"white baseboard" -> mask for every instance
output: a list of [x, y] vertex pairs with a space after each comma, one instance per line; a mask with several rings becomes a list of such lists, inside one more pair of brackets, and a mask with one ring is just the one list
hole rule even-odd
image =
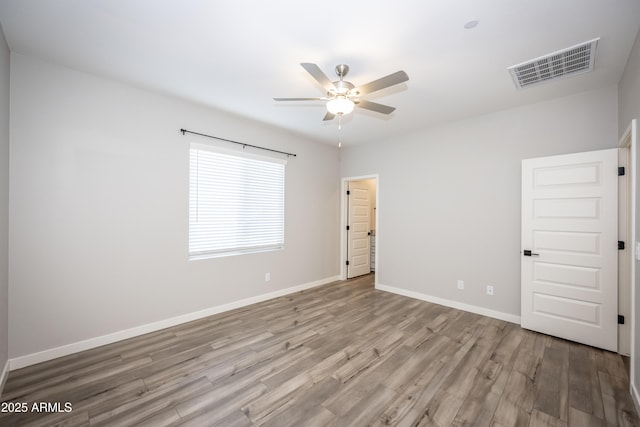
[[637, 414], [640, 414], [640, 394], [638, 390], [635, 386], [635, 384], [631, 383], [631, 394], [633, 402], [634, 402]]
[[86, 350], [153, 332], [170, 327], [196, 320], [278, 297], [324, 285], [340, 279], [338, 275], [328, 278], [264, 294], [186, 314], [124, 330], [70, 344], [57, 347], [34, 353], [12, 358], [7, 363], [11, 371]]
[[1, 372], [0, 373], [0, 401], [1, 399], [2, 393], [4, 389], [4, 386], [8, 377], [10, 366], [9, 360], [7, 360]]
[[384, 285], [380, 284], [376, 284], [376, 289], [389, 292], [400, 295], [457, 309], [497, 319], [517, 324], [519, 325], [521, 320], [519, 316], [489, 309], [456, 301], [441, 298], [408, 290]]

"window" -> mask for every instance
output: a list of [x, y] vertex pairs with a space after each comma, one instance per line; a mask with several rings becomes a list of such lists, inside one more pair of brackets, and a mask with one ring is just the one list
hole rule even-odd
[[194, 143], [190, 149], [189, 233], [189, 257], [193, 259], [282, 249], [284, 245], [284, 189], [286, 161], [230, 151]]

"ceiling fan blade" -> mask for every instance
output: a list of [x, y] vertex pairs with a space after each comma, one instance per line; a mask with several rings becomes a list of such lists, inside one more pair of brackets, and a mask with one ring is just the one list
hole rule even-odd
[[335, 115], [329, 112], [327, 112], [324, 117], [323, 120], [323, 121], [327, 121], [332, 120], [335, 118]]
[[360, 95], [371, 93], [406, 81], [410, 79], [409, 78], [405, 71], [399, 71], [394, 73], [373, 81], [356, 88]]
[[316, 64], [310, 63], [301, 63], [301, 65], [323, 88], [327, 91], [334, 89], [335, 91], [335, 86], [333, 83], [326, 75]]
[[272, 98], [276, 101], [309, 101], [322, 100], [326, 100], [329, 98]]
[[396, 109], [393, 107], [373, 102], [364, 100], [360, 100], [355, 102], [358, 107], [384, 114], [389, 114], [391, 113]]

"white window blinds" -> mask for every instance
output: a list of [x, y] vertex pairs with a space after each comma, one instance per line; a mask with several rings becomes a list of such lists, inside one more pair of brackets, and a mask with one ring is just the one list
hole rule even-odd
[[285, 161], [255, 156], [246, 156], [242, 153], [228, 152], [198, 144], [192, 144], [190, 150], [189, 232], [189, 255], [193, 258], [228, 255], [280, 249], [284, 247], [284, 203]]

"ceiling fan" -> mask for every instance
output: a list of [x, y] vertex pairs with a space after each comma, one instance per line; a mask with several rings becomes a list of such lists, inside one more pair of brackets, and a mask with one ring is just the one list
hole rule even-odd
[[350, 82], [343, 79], [348, 74], [349, 66], [344, 64], [340, 64], [335, 67], [335, 71], [339, 78], [339, 80], [332, 82], [320, 68], [316, 64], [310, 63], [301, 63], [301, 65], [326, 91], [326, 97], [310, 98], [274, 98], [275, 101], [311, 101], [318, 100], [327, 101], [326, 105], [327, 111], [322, 121], [332, 120], [337, 116], [342, 116], [351, 113], [355, 106], [383, 114], [391, 114], [396, 108], [362, 99], [359, 97], [409, 80], [408, 75], [403, 71], [399, 71], [357, 87]]

